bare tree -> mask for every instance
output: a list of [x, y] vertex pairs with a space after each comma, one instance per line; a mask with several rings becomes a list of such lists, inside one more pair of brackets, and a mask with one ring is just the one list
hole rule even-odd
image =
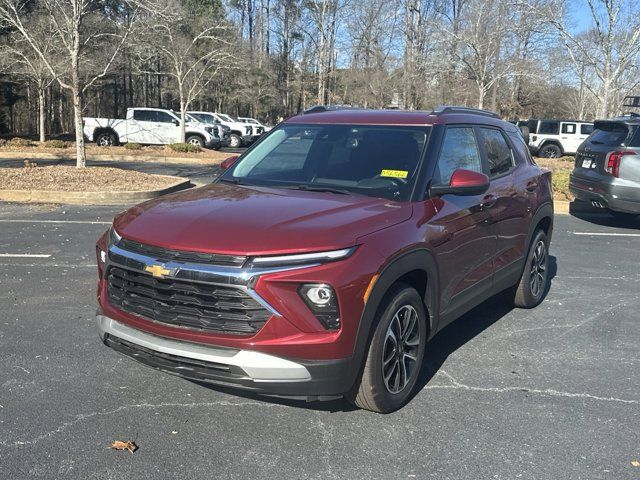
[[218, 18], [216, 9], [207, 7], [196, 8], [181, 4], [172, 0], [162, 0], [160, 14], [152, 15], [148, 18], [145, 47], [142, 52], [143, 57], [159, 55], [162, 59], [151, 73], [158, 75], [167, 75], [175, 80], [179, 98], [181, 122], [180, 129], [180, 141], [185, 142], [185, 127], [186, 113], [193, 101], [205, 92], [221, 71], [230, 68], [236, 59], [232, 47], [232, 27]]
[[[63, 89], [70, 92], [73, 104], [77, 160], [77, 167], [86, 166], [82, 118], [83, 112], [83, 96], [94, 83], [108, 73], [121, 49], [129, 37], [140, 6], [127, 3], [117, 4], [119, 8], [114, 10], [109, 2], [86, 0], [40, 0], [31, 11], [31, 2], [24, 0], [0, 0], [0, 24], [12, 30], [26, 42]], [[47, 53], [50, 45], [67, 61], [56, 61]], [[52, 34], [47, 38], [43, 38], [42, 32], [43, 27]]]

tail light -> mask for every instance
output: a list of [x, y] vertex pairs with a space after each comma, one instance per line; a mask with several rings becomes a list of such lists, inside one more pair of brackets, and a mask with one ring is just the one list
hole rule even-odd
[[628, 155], [635, 155], [636, 153], [632, 151], [617, 151], [609, 154], [606, 168], [606, 172], [611, 175], [615, 177], [619, 177], [619, 173], [621, 161], [623, 156]]

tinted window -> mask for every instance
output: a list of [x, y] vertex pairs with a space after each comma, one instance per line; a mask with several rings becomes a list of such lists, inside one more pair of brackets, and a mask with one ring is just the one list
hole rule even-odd
[[452, 174], [456, 169], [464, 169], [482, 172], [482, 165], [473, 129], [469, 127], [457, 127], [453, 128], [447, 128], [438, 161], [438, 181], [442, 184], [448, 184]]
[[555, 121], [541, 121], [538, 127], [537, 132], [538, 134], [555, 135], [559, 134], [559, 122]]
[[597, 122], [596, 128], [586, 141], [594, 145], [619, 146], [623, 144], [629, 133], [629, 131], [626, 125], [621, 123], [605, 122]]
[[284, 124], [245, 154], [237, 164], [223, 175], [222, 179], [241, 184], [286, 188], [314, 189], [331, 188], [376, 197], [381, 197], [396, 200], [408, 200], [417, 176], [419, 163], [429, 132], [429, 127], [401, 127], [338, 125], [306, 125]]
[[565, 123], [563, 124], [562, 125], [562, 129], [561, 129], [563, 134], [575, 134], [576, 132], [576, 124], [574, 123]]
[[587, 124], [582, 124], [580, 127], [580, 133], [583, 135], [589, 135], [593, 132], [594, 128], [593, 125]]
[[134, 110], [134, 116], [133, 118], [138, 121], [155, 121], [155, 111], [147, 110]]
[[499, 130], [486, 128], [479, 128], [482, 134], [484, 146], [489, 166], [490, 175], [493, 176], [508, 172], [514, 165], [513, 156], [512, 152], [503, 135]]
[[175, 121], [175, 118], [171, 115], [166, 112], [158, 111], [156, 111], [156, 121], [158, 122], [167, 123], [171, 123]]

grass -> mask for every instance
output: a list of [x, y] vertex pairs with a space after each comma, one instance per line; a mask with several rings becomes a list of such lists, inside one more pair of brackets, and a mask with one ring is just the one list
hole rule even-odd
[[573, 201], [574, 197], [569, 190], [569, 178], [570, 174], [573, 169], [575, 160], [574, 157], [567, 156], [555, 159], [539, 158], [534, 159], [538, 165], [552, 171], [552, 183], [554, 194], [554, 199], [562, 201]]

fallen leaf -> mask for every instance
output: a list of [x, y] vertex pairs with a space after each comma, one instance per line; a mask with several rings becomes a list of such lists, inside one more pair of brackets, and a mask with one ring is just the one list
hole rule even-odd
[[131, 453], [133, 454], [138, 448], [138, 446], [134, 443], [136, 442], [128, 441], [125, 442], [117, 440], [111, 444], [109, 448], [110, 448], [118, 450], [127, 450]]
[[631, 463], [632, 466], [636, 467], [640, 467], [640, 461], [635, 460], [634, 459]]

